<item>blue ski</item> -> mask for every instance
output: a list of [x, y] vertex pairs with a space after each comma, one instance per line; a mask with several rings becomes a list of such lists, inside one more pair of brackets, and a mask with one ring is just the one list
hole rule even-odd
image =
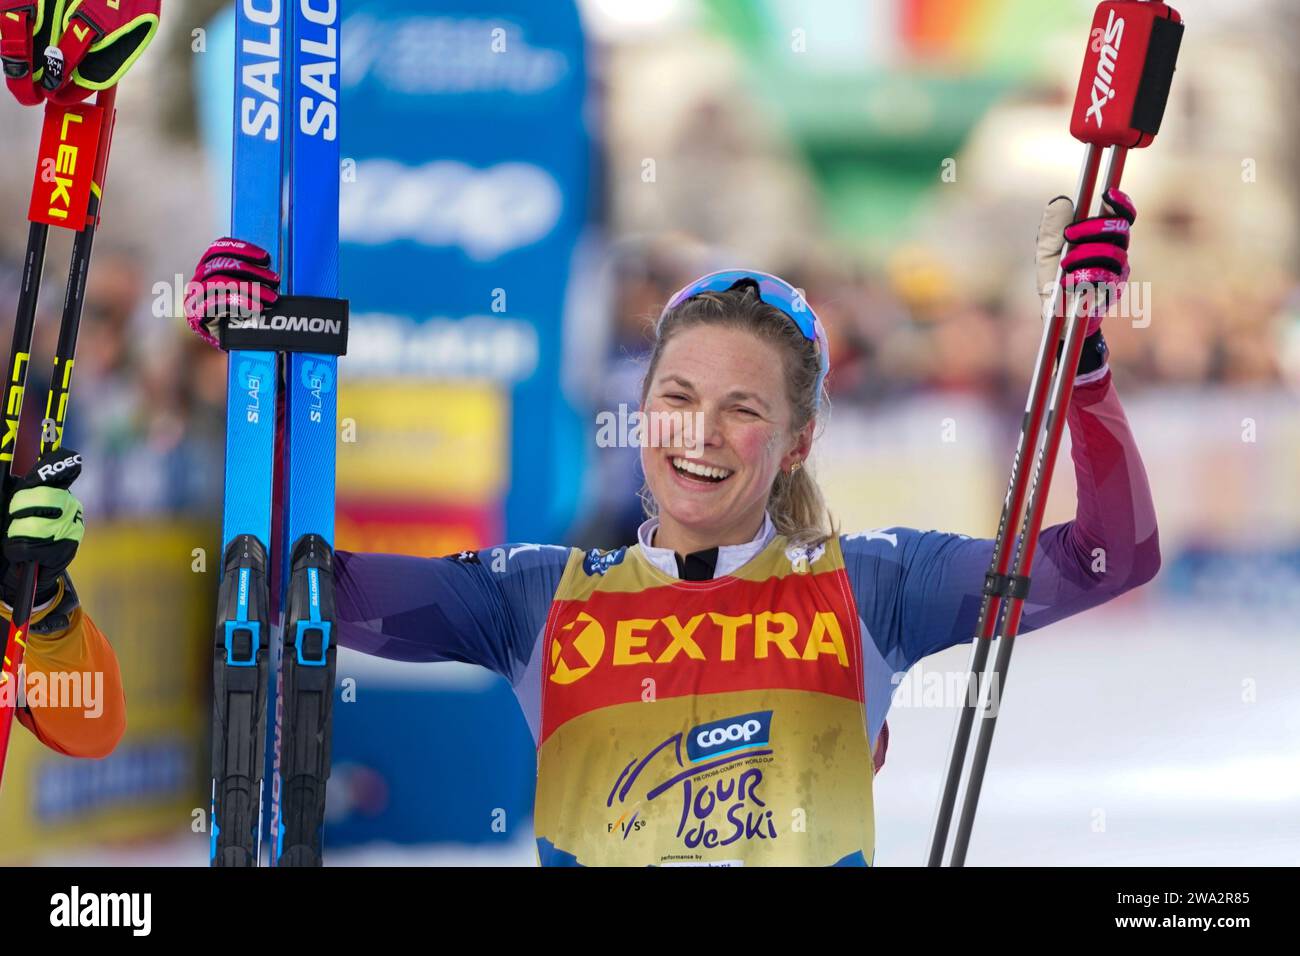
[[[272, 794], [272, 863], [289, 866], [321, 866], [326, 784], [330, 769], [330, 745], [335, 667], [333, 564], [337, 397], [337, 359], [335, 355], [295, 351], [287, 356], [286, 398], [284, 552], [281, 557], [285, 596]], [[338, 0], [298, 0], [290, 23], [289, 172], [289, 209], [284, 281], [289, 295], [333, 299], [338, 293], [339, 201], [339, 57], [340, 21]]]
[[[221, 574], [218, 614], [214, 646], [214, 681], [210, 863], [214, 866], [258, 866], [262, 825], [262, 790], [268, 690], [272, 661], [269, 581], [278, 371], [274, 351], [233, 350], [229, 351]], [[277, 3], [265, 14], [248, 3], [236, 4], [234, 139], [231, 232], [270, 251], [274, 269], [281, 233], [283, 12]]]

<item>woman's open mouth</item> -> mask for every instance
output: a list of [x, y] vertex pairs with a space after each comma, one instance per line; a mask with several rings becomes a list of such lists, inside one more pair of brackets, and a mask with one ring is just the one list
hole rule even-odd
[[709, 465], [683, 457], [672, 457], [670, 462], [676, 475], [684, 481], [694, 484], [707, 485], [715, 485], [720, 484], [726, 480], [733, 474], [732, 470], [716, 466]]

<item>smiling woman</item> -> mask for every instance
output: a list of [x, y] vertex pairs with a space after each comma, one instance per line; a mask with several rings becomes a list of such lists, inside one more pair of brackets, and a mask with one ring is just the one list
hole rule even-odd
[[[706, 275], [674, 295], [661, 315], [642, 393], [646, 519], [633, 547], [587, 552], [558, 545], [512, 544], [441, 558], [336, 552], [337, 639], [342, 646], [401, 661], [465, 661], [489, 668], [510, 681], [538, 745], [535, 826], [539, 858], [545, 865], [870, 865], [874, 855], [873, 781], [889, 741], [885, 721], [895, 680], [926, 655], [971, 640], [994, 542], [901, 526], [840, 535], [806, 464], [823, 411], [829, 349], [821, 324], [799, 291], [771, 274], [737, 271]], [[1044, 530], [1021, 631], [1033, 630], [1103, 602], [1151, 578], [1159, 564], [1155, 519], [1143, 469], [1116, 397], [1098, 329], [1079, 369], [1068, 413], [1080, 505], [1075, 520]], [[1127, 266], [1127, 231], [1112, 237], [1114, 216], [1079, 234], [1079, 252], [1066, 257], [1065, 270], [1100, 282], [1121, 276]], [[1048, 215], [1040, 237], [1040, 257], [1054, 270], [1069, 216]], [[278, 275], [231, 260], [226, 277], [265, 286], [260, 301], [270, 301]], [[202, 335], [205, 318], [191, 315], [191, 325]]]
[[[641, 397], [647, 416], [661, 415], [676, 423], [688, 412], [701, 428], [688, 448], [668, 430], [654, 433], [669, 438], [664, 447], [642, 449], [642, 463], [649, 492], [645, 497], [648, 514], [660, 517], [656, 539], [661, 546], [685, 553], [752, 540], [769, 513], [777, 531], [796, 543], [812, 544], [832, 534], [831, 521], [819, 490], [805, 467], [823, 397], [828, 349], [823, 329], [796, 289], [769, 275], [728, 272], [707, 275], [674, 296], [661, 317]], [[760, 282], [793, 312], [798, 302], [808, 318], [804, 329], [790, 315], [763, 299]]]

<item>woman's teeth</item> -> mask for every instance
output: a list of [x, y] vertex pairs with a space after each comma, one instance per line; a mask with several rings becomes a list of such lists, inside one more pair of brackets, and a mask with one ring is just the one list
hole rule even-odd
[[715, 481], [720, 481], [730, 476], [733, 471], [723, 468], [705, 465], [680, 457], [676, 457], [671, 460], [675, 469], [681, 472], [685, 472], [691, 475]]

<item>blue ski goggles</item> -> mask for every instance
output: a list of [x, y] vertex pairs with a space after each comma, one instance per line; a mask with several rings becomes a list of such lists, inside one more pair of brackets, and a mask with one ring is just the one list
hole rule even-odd
[[659, 323], [672, 310], [696, 295], [706, 292], [726, 292], [743, 283], [756, 284], [761, 301], [782, 311], [809, 341], [813, 342], [819, 358], [820, 367], [815, 387], [816, 403], [819, 410], [823, 383], [829, 370], [829, 348], [824, 327], [800, 291], [779, 277], [766, 273], [747, 270], [724, 270], [705, 275], [682, 288], [671, 297], [660, 316]]

